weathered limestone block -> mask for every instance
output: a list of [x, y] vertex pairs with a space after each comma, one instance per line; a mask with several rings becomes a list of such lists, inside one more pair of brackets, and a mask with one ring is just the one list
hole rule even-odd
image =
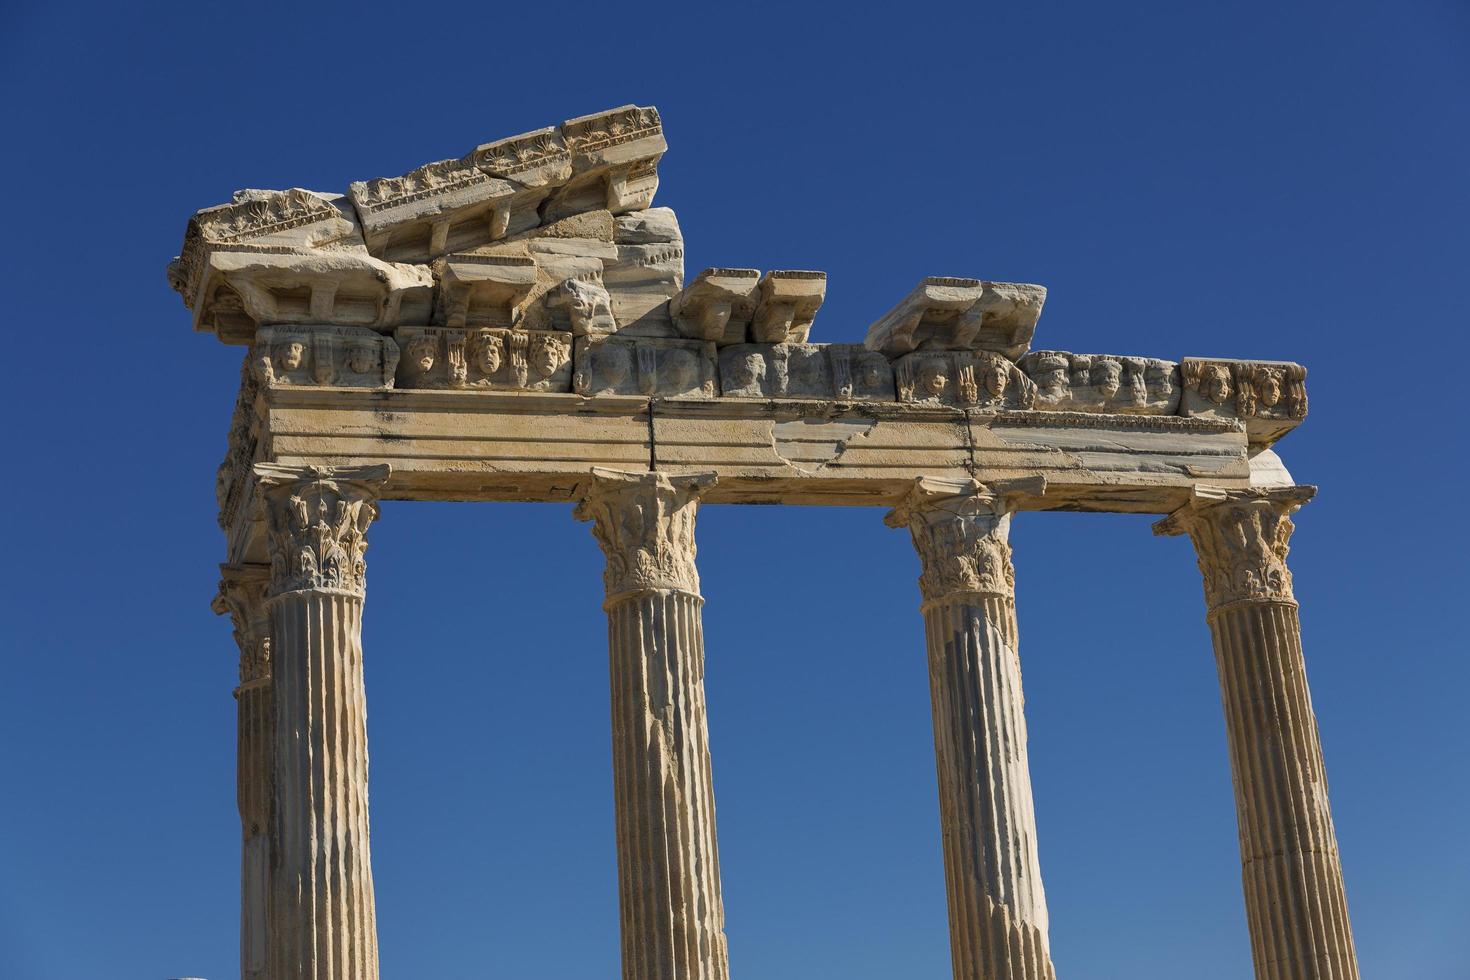
[[399, 357], [399, 348], [393, 339], [366, 328], [311, 325], [302, 327], [268, 326], [257, 329], [251, 355], [251, 368], [257, 381], [264, 385], [305, 385], [378, 388], [393, 388]]
[[265, 980], [269, 947], [268, 900], [271, 879], [270, 844], [273, 733], [272, 714], [270, 616], [265, 597], [271, 573], [268, 565], [221, 566], [221, 581], [211, 609], [218, 614], [230, 614], [239, 653], [239, 685], [234, 691], [237, 704], [237, 798], [242, 828], [240, 950], [242, 980]]
[[1308, 405], [1305, 384], [1306, 368], [1293, 362], [1190, 358], [1181, 361], [1183, 384], [1182, 415], [1239, 420], [1244, 423], [1251, 442], [1268, 445], [1281, 438], [1305, 418]]
[[1046, 289], [1040, 285], [992, 282], [966, 278], [930, 277], [923, 280], [907, 297], [870, 327], [864, 345], [894, 357], [916, 350], [983, 350], [996, 352], [1016, 361], [1027, 351], [1045, 299]]
[[727, 268], [709, 268], [704, 270], [677, 296], [670, 301], [669, 312], [681, 336], [723, 345], [744, 343], [759, 300], [760, 271], [753, 269]]
[[572, 162], [572, 177], [551, 195], [542, 211], [545, 219], [553, 219], [576, 212], [600, 208], [619, 214], [649, 208], [658, 186], [657, 163], [667, 148], [657, 108], [630, 105], [565, 121], [559, 129]]
[[361, 622], [365, 582], [366, 531], [377, 515], [376, 495], [390, 473], [387, 465], [327, 468], [259, 464], [255, 473], [262, 492], [271, 568], [268, 598], [272, 644], [273, 764], [271, 883], [267, 975], [273, 980], [376, 980], [379, 973], [368, 820], [368, 762], [362, 665]]
[[615, 219], [614, 238], [617, 254], [615, 259], [604, 262], [603, 280], [610, 293], [613, 312], [620, 331], [635, 335], [679, 337], [670, 316], [669, 303], [684, 287], [684, 244], [677, 220], [672, 209], [658, 208], [621, 215]]
[[253, 353], [247, 352], [241, 363], [240, 381], [228, 436], [226, 454], [216, 471], [216, 498], [219, 509], [218, 521], [222, 529], [230, 527], [247, 499], [247, 491], [259, 443], [260, 418], [255, 404], [261, 385], [253, 369]]
[[1297, 605], [1286, 560], [1293, 527], [1290, 515], [1313, 496], [1316, 488], [1296, 486], [1277, 489], [1200, 493], [1193, 503], [1155, 525], [1155, 534], [1188, 534], [1194, 543], [1202, 576], [1221, 687], [1237, 807], [1243, 886], [1257, 980], [1356, 980], [1359, 976], [1318, 730], [1306, 678]]
[[807, 343], [814, 318], [825, 298], [826, 276], [824, 272], [793, 270], [769, 271], [759, 282], [759, 302], [750, 325], [749, 338], [755, 343], [802, 344]]
[[967, 408], [1030, 409], [1035, 403], [1036, 386], [1015, 363], [1001, 355], [985, 351], [968, 352], [933, 350], [904, 355], [894, 361], [898, 400]]
[[729, 970], [719, 864], [704, 682], [704, 648], [694, 532], [700, 495], [715, 482], [711, 473], [675, 477], [593, 468], [575, 512], [578, 519], [588, 521], [607, 561], [604, 574], [612, 688], [612, 734], [623, 980], [728, 980]]
[[535, 225], [540, 220], [535, 208], [540, 195], [527, 193], [516, 184], [487, 175], [469, 158], [428, 163], [402, 176], [350, 183], [349, 194], [363, 223], [367, 247], [372, 254], [394, 261], [425, 263], [450, 251], [463, 250], [502, 238]]
[[895, 401], [893, 369], [885, 356], [858, 345], [770, 344], [738, 344], [719, 348], [721, 391], [726, 398], [805, 398], [847, 401]]
[[1172, 415], [1177, 413], [1180, 397], [1179, 365], [1169, 361], [1129, 356], [1078, 354], [1058, 351], [1031, 351], [1020, 360], [1020, 366], [1037, 386], [1036, 409], [1041, 410], [1074, 411], [1086, 413]]
[[1008, 537], [1011, 510], [1005, 497], [973, 482], [921, 478], [885, 521], [892, 527], [908, 527], [921, 561], [920, 587], [927, 639], [953, 967], [955, 980], [1055, 980], [1049, 953], [1048, 914], [1039, 865], [1014, 604], [1014, 574]]
[[479, 389], [566, 392], [571, 388], [571, 338], [566, 332], [483, 328], [464, 330], [429, 327], [409, 327], [398, 330], [397, 338], [404, 355], [399, 365], [398, 386], [407, 389]]
[[714, 343], [693, 340], [631, 337], [615, 334], [602, 339], [579, 337], [575, 340], [573, 390], [585, 396], [616, 394], [640, 394], [650, 396], [688, 398], [714, 398], [717, 394], [715, 347]]
[[523, 305], [537, 283], [537, 265], [532, 257], [513, 254], [457, 253], [446, 256], [434, 263], [440, 284], [435, 313], [435, 322], [455, 328], [476, 327], [509, 327], [518, 323]]

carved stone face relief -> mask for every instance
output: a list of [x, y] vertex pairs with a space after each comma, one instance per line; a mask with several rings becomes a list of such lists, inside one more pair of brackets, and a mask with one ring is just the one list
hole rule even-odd
[[407, 351], [407, 360], [412, 369], [426, 374], [432, 370], [435, 364], [437, 352], [437, 338], [427, 335], [414, 338], [409, 344]]
[[1099, 394], [1105, 399], [1110, 400], [1118, 393], [1122, 386], [1122, 365], [1117, 361], [1109, 359], [1100, 359], [1095, 362], [1092, 374], [1093, 380]]
[[372, 348], [365, 345], [355, 345], [350, 350], [348, 356], [348, 366], [351, 371], [358, 374], [367, 374], [377, 369], [377, 352]]
[[713, 397], [716, 393], [716, 351], [713, 342], [691, 340], [613, 335], [605, 338], [575, 337], [573, 349], [575, 372], [573, 391], [588, 396], [613, 394], [667, 397]]
[[302, 342], [293, 340], [280, 345], [276, 358], [280, 368], [286, 371], [294, 371], [301, 367], [304, 360], [305, 346]]
[[551, 335], [543, 334], [537, 336], [533, 342], [530, 367], [538, 378], [550, 378], [567, 360], [570, 350], [565, 342]]
[[938, 359], [927, 359], [919, 369], [919, 387], [923, 397], [940, 398], [949, 384], [946, 372], [946, 365]]
[[474, 358], [475, 366], [481, 374], [488, 376], [496, 374], [501, 368], [503, 361], [502, 351], [503, 347], [500, 339], [487, 331], [481, 331], [476, 338]]
[[1230, 372], [1226, 367], [1219, 365], [1211, 365], [1206, 367], [1199, 384], [1199, 390], [1202, 397], [1217, 405], [1223, 405], [1229, 400], [1231, 393], [1231, 383]]
[[995, 398], [1001, 397], [1004, 393], [1008, 383], [1008, 372], [1005, 365], [996, 360], [987, 366], [983, 374], [985, 388], [989, 395]]

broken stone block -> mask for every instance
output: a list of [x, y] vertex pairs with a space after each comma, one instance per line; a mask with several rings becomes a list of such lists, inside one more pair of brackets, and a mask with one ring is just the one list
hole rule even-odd
[[714, 342], [723, 345], [745, 342], [749, 325], [758, 304], [759, 271], [754, 269], [712, 268], [703, 271], [670, 302], [669, 313], [680, 334], [686, 337]]
[[565, 182], [572, 175], [572, 160], [566, 144], [556, 126], [546, 128], [480, 145], [471, 156], [474, 164], [487, 175], [515, 182], [523, 186], [538, 188]]
[[989, 350], [1015, 361], [1027, 351], [1045, 298], [1045, 287], [1027, 284], [999, 283], [963, 278], [929, 277], [869, 328], [864, 345], [894, 357], [916, 350]]
[[900, 356], [894, 362], [898, 401], [966, 408], [993, 409], [1030, 409], [1035, 405], [1036, 385], [1015, 363], [997, 353], [986, 351], [959, 351], [926, 350]]
[[860, 345], [768, 344], [731, 344], [719, 349], [721, 391], [726, 398], [811, 398], [827, 400], [895, 401], [895, 390], [892, 366], [884, 355], [867, 350]]
[[714, 343], [695, 340], [627, 337], [620, 333], [603, 338], [579, 337], [575, 339], [573, 391], [588, 396], [615, 394], [692, 398], [713, 398], [717, 395], [715, 349]]
[[1298, 425], [1307, 415], [1306, 370], [1302, 365], [1290, 362], [1185, 357], [1180, 364], [1183, 387], [1181, 415], [1238, 420], [1244, 423], [1250, 443], [1269, 445]]
[[565, 280], [546, 294], [546, 305], [552, 312], [565, 311], [568, 329], [576, 336], [604, 336], [617, 331], [617, 324], [613, 316], [610, 297], [599, 276], [594, 278]]
[[758, 303], [750, 325], [750, 339], [757, 343], [790, 344], [806, 343], [815, 316], [825, 298], [826, 274], [822, 272], [791, 270], [770, 271], [760, 280]]
[[369, 252], [392, 261], [426, 262], [449, 252], [467, 250], [534, 226], [539, 220], [535, 207], [540, 195], [524, 193], [517, 185], [484, 174], [469, 158], [432, 162], [399, 177], [353, 182], [348, 190], [362, 220]]

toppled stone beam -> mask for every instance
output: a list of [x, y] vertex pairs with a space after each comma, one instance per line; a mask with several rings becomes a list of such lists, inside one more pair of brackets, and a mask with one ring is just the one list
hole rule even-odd
[[759, 282], [759, 302], [750, 326], [750, 339], [757, 343], [807, 343], [814, 318], [825, 298], [826, 278], [825, 272], [791, 270], [770, 271]]
[[895, 307], [868, 328], [865, 345], [893, 357], [920, 349], [945, 350], [989, 350], [1016, 361], [1028, 348], [1046, 296], [1045, 288], [1037, 285], [993, 282], [965, 278], [927, 277]]
[[543, 195], [526, 192], [514, 183], [488, 175], [475, 166], [471, 158], [431, 162], [397, 178], [378, 178], [349, 184], [349, 193], [364, 226], [366, 246], [374, 254], [401, 261], [425, 262], [451, 251], [474, 247], [535, 226], [539, 219], [535, 206]]

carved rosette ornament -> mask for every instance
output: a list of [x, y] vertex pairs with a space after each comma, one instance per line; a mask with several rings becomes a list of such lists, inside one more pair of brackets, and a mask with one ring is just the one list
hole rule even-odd
[[272, 557], [269, 596], [307, 590], [339, 592], [362, 598], [365, 586], [366, 531], [378, 514], [376, 495], [391, 471], [386, 464], [348, 467], [290, 467], [273, 464], [258, 464], [254, 470], [261, 489]]
[[604, 579], [608, 603], [633, 594], [657, 591], [676, 591], [699, 595], [694, 528], [700, 494], [715, 483], [714, 473], [672, 477], [659, 473], [633, 473], [593, 467], [592, 476], [574, 513], [578, 520], [593, 522], [591, 530], [606, 556]]
[[901, 504], [888, 514], [884, 522], [895, 528], [908, 527], [921, 561], [920, 588], [925, 604], [963, 595], [991, 595], [1014, 598], [1014, 574], [1008, 537], [1010, 518], [999, 496], [977, 482], [951, 481], [922, 477]]
[[1289, 516], [1314, 496], [1315, 487], [1293, 487], [1284, 489], [1237, 492], [1215, 496], [1206, 495], [1155, 525], [1155, 533], [1165, 535], [1188, 534], [1194, 543], [1210, 612], [1239, 602], [1262, 601], [1295, 604], [1291, 574], [1286, 563], [1293, 524]]

